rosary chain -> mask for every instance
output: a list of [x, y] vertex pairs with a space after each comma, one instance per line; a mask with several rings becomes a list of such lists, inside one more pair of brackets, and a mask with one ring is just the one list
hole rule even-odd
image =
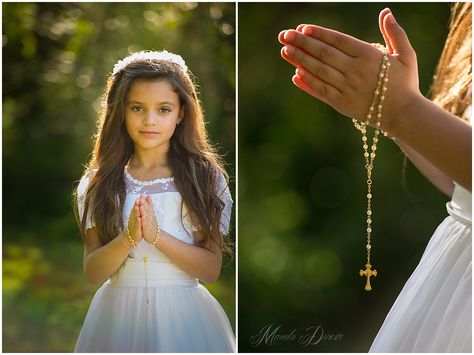
[[[380, 127], [381, 123], [383, 103], [387, 89], [389, 65], [390, 67], [389, 56], [385, 48], [375, 91], [365, 122], [360, 122], [354, 119], [352, 120], [356, 129], [361, 130], [365, 163], [365, 167], [367, 175], [367, 220], [367, 238], [366, 245], [367, 261], [365, 266], [366, 270], [360, 270], [360, 275], [368, 277], [365, 289], [371, 291], [370, 276], [377, 276], [377, 271], [372, 269], [371, 261], [372, 221], [372, 172], [376, 155], [378, 137], [381, 132], [387, 137], [387, 133], [382, 131]], [[369, 149], [367, 134], [367, 127], [371, 121], [375, 113], [375, 129], [372, 144]], [[380, 49], [383, 49], [380, 44], [373, 44]]]

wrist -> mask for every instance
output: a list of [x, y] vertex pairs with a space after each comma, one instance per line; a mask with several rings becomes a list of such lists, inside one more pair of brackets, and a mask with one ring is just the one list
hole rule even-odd
[[161, 237], [161, 230], [159, 226], [158, 225], [154, 232], [151, 233], [147, 235], [146, 241], [154, 247], [156, 247], [156, 246], [158, 242]]
[[124, 232], [126, 241], [133, 247], [137, 246], [138, 242], [137, 238], [133, 236], [132, 235], [128, 226], [127, 226]]
[[407, 124], [406, 123], [410, 116], [408, 113], [412, 111], [416, 107], [424, 100], [427, 99], [419, 92], [410, 92], [405, 95], [404, 96], [403, 100], [394, 99], [394, 103], [387, 113], [382, 121], [382, 126], [380, 127], [392, 137], [397, 139], [401, 139], [400, 135], [403, 130], [403, 126]]
[[126, 231], [124, 231], [120, 233], [119, 236], [118, 236], [121, 242], [122, 246], [123, 246], [128, 250], [129, 250], [133, 249], [133, 245], [130, 242], [127, 237]]

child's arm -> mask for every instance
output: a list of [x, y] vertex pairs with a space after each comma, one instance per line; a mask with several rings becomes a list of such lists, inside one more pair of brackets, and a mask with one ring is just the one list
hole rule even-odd
[[[416, 54], [410, 44], [404, 31], [395, 21], [393, 15], [389, 12], [382, 18], [385, 29], [384, 37], [388, 40], [388, 46], [391, 53], [388, 89], [383, 109], [382, 128], [406, 144], [441, 172], [467, 189], [471, 191], [471, 126], [435, 105], [419, 92]], [[296, 30], [281, 31], [279, 39], [285, 46], [282, 50], [282, 57], [298, 68], [293, 79], [294, 84], [318, 99], [328, 104], [344, 115], [364, 121], [375, 88], [382, 55], [379, 50], [367, 43], [347, 35], [318, 26], [304, 25]]]
[[[88, 280], [94, 284], [107, 279], [120, 267], [129, 254], [131, 249], [123, 244], [122, 240], [126, 241], [127, 245], [131, 245], [124, 233], [120, 233], [117, 237], [104, 246], [99, 239], [95, 228], [91, 228], [86, 231], [84, 251], [84, 271]], [[139, 211], [138, 206], [138, 198], [131, 212], [129, 220], [129, 228], [131, 237], [138, 243], [141, 239], [141, 228], [140, 219], [138, 216]]]
[[[222, 265], [222, 253], [219, 247], [215, 243], [211, 243], [206, 248], [195, 245], [191, 245], [184, 242], [161, 230], [161, 235], [156, 247], [162, 252], [175, 264], [190, 275], [197, 278], [206, 283], [212, 283], [217, 281], [219, 277]], [[203, 236], [198, 232], [194, 232], [194, 236], [196, 240], [200, 240]]]
[[[159, 239], [155, 246], [162, 252], [175, 264], [190, 275], [208, 283], [216, 282], [219, 277], [222, 264], [222, 253], [219, 247], [211, 242], [206, 247], [202, 247], [188, 244], [174, 237], [165, 231], [161, 230]], [[143, 237], [146, 241], [151, 243], [155, 237], [157, 229], [156, 217], [153, 208], [153, 203], [149, 195], [145, 198], [141, 197], [139, 203]], [[203, 235], [199, 232], [194, 232], [195, 240], [203, 240]]]
[[396, 142], [397, 144], [409, 159], [428, 180], [442, 192], [448, 196], [448, 197], [452, 197], [453, 192], [454, 188], [453, 180], [440, 170], [403, 142], [398, 139]]
[[[448, 196], [451, 197], [454, 189], [453, 180], [411, 148], [405, 143], [399, 139], [395, 140], [399, 147], [410, 160], [418, 169], [431, 183]], [[391, 44], [392, 36], [390, 34], [388, 19], [384, 19], [392, 12], [387, 8], [380, 12], [379, 19], [379, 27], [384, 39], [390, 54], [394, 54], [395, 50]]]

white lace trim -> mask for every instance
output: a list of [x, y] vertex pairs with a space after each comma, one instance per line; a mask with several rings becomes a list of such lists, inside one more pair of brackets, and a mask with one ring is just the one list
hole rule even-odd
[[135, 184], [143, 187], [144, 186], [149, 186], [158, 183], [168, 183], [174, 181], [174, 177], [160, 178], [159, 178], [152, 180], [144, 180], [146, 181], [139, 180], [135, 178], [130, 174], [126, 168], [125, 167], [124, 172], [129, 180], [133, 182]]

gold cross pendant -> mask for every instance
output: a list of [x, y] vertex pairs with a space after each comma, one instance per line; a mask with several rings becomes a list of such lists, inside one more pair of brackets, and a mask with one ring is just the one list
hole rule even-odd
[[371, 267], [372, 267], [370, 263], [369, 263], [365, 265], [366, 269], [364, 270], [360, 270], [360, 276], [366, 276], [367, 279], [365, 289], [367, 291], [371, 291], [370, 277], [373, 276], [377, 276], [377, 272], [376, 270], [372, 270]]

